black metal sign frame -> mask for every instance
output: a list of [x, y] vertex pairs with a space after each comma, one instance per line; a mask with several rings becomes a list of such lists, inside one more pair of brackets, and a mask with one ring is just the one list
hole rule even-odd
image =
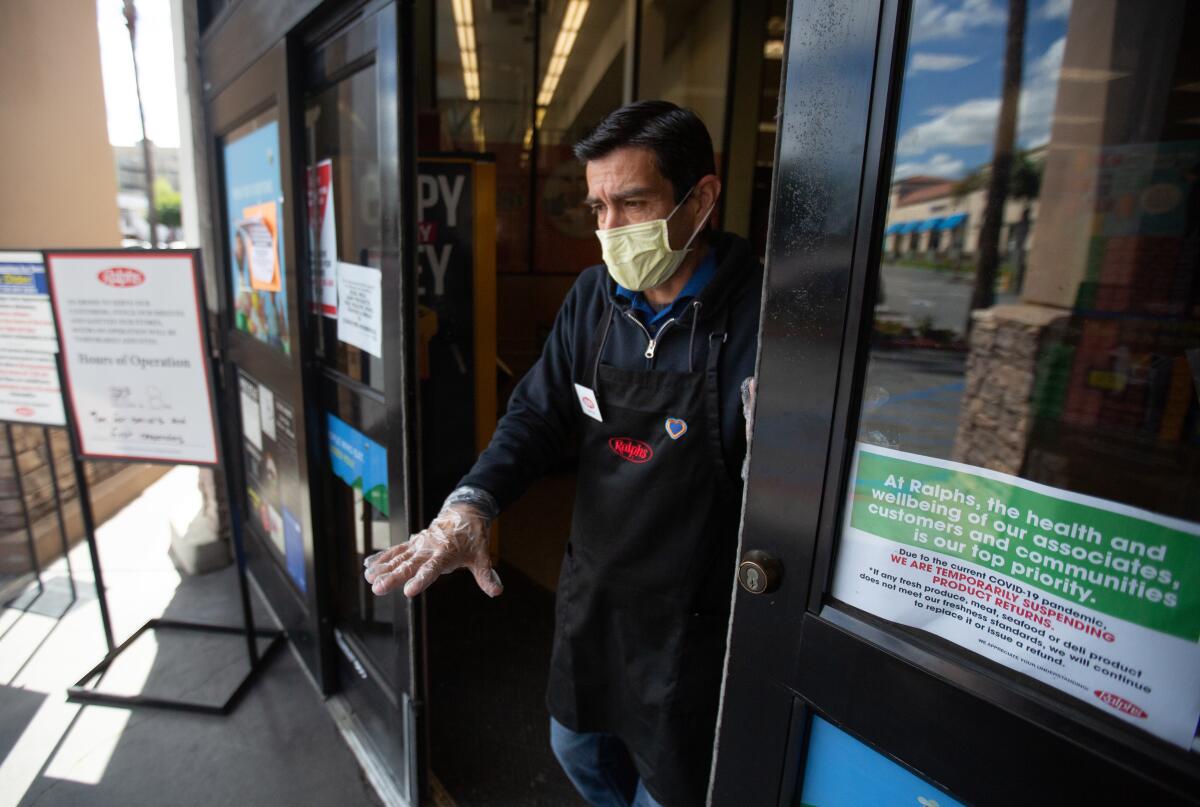
[[[228, 473], [224, 473], [239, 585], [243, 626], [239, 627], [176, 620], [150, 619], [118, 646], [115, 642], [95, 534], [95, 524], [83, 461], [93, 455], [85, 455], [81, 448], [74, 404], [69, 395], [69, 379], [65, 372], [52, 263], [52, 256], [84, 255], [141, 258], [152, 256], [187, 257], [190, 262], [206, 380], [215, 441], [216, 462], [211, 464], [130, 457], [99, 456], [95, 458], [113, 461], [208, 465], [225, 469], [225, 457], [230, 456], [215, 397], [220, 394], [215, 384], [210, 336], [203, 315], [206, 310], [200, 265], [200, 250], [178, 250], [156, 249], [152, 250], [44, 250], [43, 257], [49, 283], [56, 332], [59, 336], [60, 352], [57, 356], [60, 379], [64, 380], [64, 408], [78, 487], [80, 508], [94, 571], [96, 589], [108, 651], [102, 660], [68, 690], [68, 701], [111, 706], [148, 707], [217, 715], [229, 715], [286, 638], [283, 631], [255, 628], [250, 601], [239, 502]], [[89, 684], [101, 678], [118, 656], [146, 632], [160, 630], [245, 636], [250, 668], [225, 701], [218, 704], [143, 695], [118, 695], [100, 691]], [[260, 653], [258, 639], [268, 639], [267, 647]]]

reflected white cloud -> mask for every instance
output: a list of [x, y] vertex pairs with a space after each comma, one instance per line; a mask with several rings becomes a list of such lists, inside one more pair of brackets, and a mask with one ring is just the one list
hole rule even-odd
[[[918, 156], [936, 148], [985, 145], [991, 143], [995, 135], [996, 120], [1000, 106], [1000, 97], [970, 99], [944, 110], [930, 121], [913, 126], [900, 137], [897, 150], [900, 155]], [[1018, 116], [1018, 140], [1023, 147], [1034, 147], [1048, 141], [1065, 44], [1065, 36], [1051, 44], [1043, 54], [1027, 67]]]
[[912, 55], [908, 72], [910, 75], [925, 72], [949, 72], [961, 69], [978, 61], [977, 57], [954, 54], [946, 54], [918, 52]]
[[899, 180], [912, 176], [921, 175], [936, 176], [948, 178], [955, 178], [961, 176], [965, 168], [965, 164], [963, 160], [952, 157], [945, 153], [936, 153], [926, 160], [922, 161], [909, 161], [898, 163], [895, 167], [893, 174], [893, 180]]
[[963, 0], [959, 3], [918, 0], [913, 16], [912, 41], [916, 42], [943, 39], [955, 39], [963, 37], [973, 28], [1005, 24], [1007, 16], [1003, 9], [989, 0]]

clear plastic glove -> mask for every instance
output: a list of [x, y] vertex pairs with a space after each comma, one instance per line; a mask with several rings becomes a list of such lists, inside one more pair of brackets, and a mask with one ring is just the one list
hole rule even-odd
[[484, 491], [470, 488], [460, 488], [452, 493], [428, 528], [414, 536], [407, 542], [364, 559], [364, 575], [375, 595], [384, 595], [402, 586], [405, 596], [412, 598], [421, 593], [441, 575], [466, 567], [471, 571], [479, 587], [490, 597], [498, 596], [504, 590], [499, 577], [492, 567], [489, 552], [490, 524], [496, 514], [495, 500]]

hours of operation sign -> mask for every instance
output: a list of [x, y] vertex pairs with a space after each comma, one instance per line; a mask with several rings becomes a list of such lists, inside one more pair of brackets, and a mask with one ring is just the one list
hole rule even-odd
[[68, 404], [73, 414], [82, 452], [86, 457], [196, 464], [216, 464], [219, 458], [203, 329], [195, 253], [187, 251], [149, 253], [114, 251], [89, 253], [46, 253], [52, 303], [58, 324]]

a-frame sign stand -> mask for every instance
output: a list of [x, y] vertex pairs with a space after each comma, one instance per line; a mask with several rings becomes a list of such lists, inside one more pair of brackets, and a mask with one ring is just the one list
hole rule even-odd
[[[229, 714], [260, 674], [286, 637], [283, 631], [255, 628], [247, 574], [239, 500], [228, 472], [224, 474], [237, 571], [243, 624], [239, 627], [169, 619], [150, 619], [120, 644], [116, 644], [95, 533], [96, 527], [82, 460], [89, 458], [142, 462], [151, 461], [222, 467], [222, 458], [230, 456], [226, 431], [220, 425], [213, 395], [215, 389], [209, 344], [201, 313], [205, 311], [197, 250], [77, 251], [47, 251], [45, 258], [56, 324], [62, 348], [58, 356], [58, 369], [63, 383], [65, 411], [79, 491], [81, 514], [95, 575], [95, 584], [108, 651], [102, 660], [68, 690], [68, 699], [75, 702], [128, 707], [144, 706], [218, 715]], [[84, 383], [76, 379], [76, 388], [64, 353], [70, 348], [70, 339], [64, 339], [64, 317], [70, 317], [68, 293], [72, 283], [90, 283], [97, 274], [95, 267], [107, 261], [114, 267], [110, 285], [142, 284], [157, 273], [190, 271], [190, 293], [195, 296], [182, 306], [195, 314], [195, 323], [185, 317], [185, 323], [197, 329], [200, 346], [189, 354], [203, 376], [211, 422], [211, 460], [144, 456], [110, 447], [105, 451], [88, 448], [80, 436], [86, 432], [79, 420]], [[99, 680], [123, 652], [149, 630], [244, 636], [249, 669], [221, 704], [166, 697], [114, 694], [98, 689]], [[171, 307], [166, 299], [155, 299], [155, 304], [165, 309]], [[180, 260], [188, 263], [190, 268], [180, 268]], [[260, 652], [260, 640], [267, 642]]]

